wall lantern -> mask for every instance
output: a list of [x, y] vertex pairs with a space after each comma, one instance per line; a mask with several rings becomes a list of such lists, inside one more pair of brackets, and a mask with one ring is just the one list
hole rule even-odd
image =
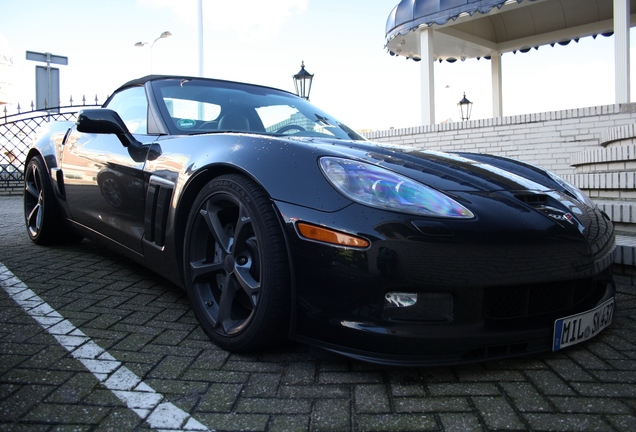
[[309, 73], [305, 69], [304, 60], [301, 65], [301, 69], [298, 73], [293, 76], [294, 83], [297, 95], [309, 101], [309, 98], [313, 77], [314, 75]]
[[466, 97], [465, 92], [462, 100], [459, 101], [457, 105], [458, 105], [459, 110], [462, 121], [466, 121], [469, 120], [471, 114], [473, 102], [469, 101]]

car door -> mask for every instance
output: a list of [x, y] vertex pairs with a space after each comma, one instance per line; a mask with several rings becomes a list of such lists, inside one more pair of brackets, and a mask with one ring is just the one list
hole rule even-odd
[[[125, 247], [140, 254], [142, 253], [141, 239], [143, 235], [145, 186], [143, 172], [145, 157], [130, 153], [115, 134], [100, 134], [82, 133], [74, 130], [66, 142], [62, 151], [61, 164], [67, 201], [72, 218], [77, 222], [107, 237]], [[151, 143], [155, 137], [147, 135], [147, 117], [148, 105], [145, 92], [143, 87], [132, 87], [113, 95], [105, 107], [115, 110], [120, 116], [134, 137], [142, 143]]]

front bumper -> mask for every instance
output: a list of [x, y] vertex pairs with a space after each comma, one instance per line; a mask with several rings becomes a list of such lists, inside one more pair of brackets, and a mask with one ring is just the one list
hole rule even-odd
[[[295, 279], [292, 338], [326, 350], [362, 360], [388, 364], [425, 365], [462, 363], [522, 355], [551, 350], [554, 320], [592, 309], [615, 295], [615, 288], [611, 276], [614, 242], [613, 226], [596, 210], [589, 209], [585, 229], [560, 223], [537, 212], [525, 212], [520, 217], [510, 218], [511, 211], [481, 212], [478, 220], [464, 221], [430, 220], [368, 208], [354, 204], [337, 212], [327, 213], [283, 203], [276, 203], [285, 223]], [[345, 248], [309, 241], [298, 236], [295, 225], [298, 220], [339, 229], [371, 240], [371, 246], [364, 250]], [[395, 307], [395, 294], [424, 299], [417, 307]]]

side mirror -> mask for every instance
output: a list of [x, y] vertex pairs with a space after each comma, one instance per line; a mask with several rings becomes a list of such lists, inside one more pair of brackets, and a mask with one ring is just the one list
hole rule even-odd
[[134, 138], [127, 128], [120, 116], [113, 110], [102, 108], [96, 109], [88, 109], [80, 111], [76, 123], [77, 130], [84, 133], [105, 134], [116, 134], [124, 147], [140, 147], [143, 145]]

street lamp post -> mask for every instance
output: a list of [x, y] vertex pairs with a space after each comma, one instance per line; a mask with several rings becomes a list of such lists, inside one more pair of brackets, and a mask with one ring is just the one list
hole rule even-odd
[[469, 120], [471, 114], [473, 102], [469, 101], [466, 97], [465, 92], [463, 98], [457, 103], [462, 121], [466, 121]]
[[311, 89], [312, 80], [314, 75], [309, 73], [305, 69], [304, 60], [301, 65], [301, 69], [298, 73], [293, 76], [293, 79], [296, 90], [296, 94], [304, 99], [309, 100], [309, 96]]
[[165, 31], [151, 43], [145, 42], [138, 42], [133, 45], [136, 47], [150, 46], [150, 71], [152, 75], [153, 65], [153, 58], [152, 49], [154, 45], [158, 40], [166, 38], [172, 35], [170, 31]]

